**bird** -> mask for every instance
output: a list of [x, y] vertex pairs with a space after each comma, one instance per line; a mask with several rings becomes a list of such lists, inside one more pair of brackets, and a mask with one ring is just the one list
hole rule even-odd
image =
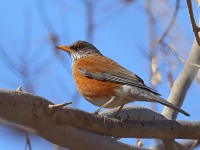
[[66, 46], [57, 46], [57, 48], [66, 52], [70, 55], [72, 62], [72, 73], [75, 84], [78, 91], [82, 97], [94, 105], [99, 106], [99, 108], [93, 113], [97, 115], [102, 108], [112, 108], [119, 107], [118, 114], [125, 104], [137, 101], [156, 102], [171, 108], [187, 116], [191, 116], [187, 112], [169, 102], [161, 97], [161, 96], [157, 91], [152, 88], [147, 86], [144, 82], [139, 76], [123, 67], [119, 64], [111, 59], [105, 56], [93, 45], [85, 41], [80, 40]]

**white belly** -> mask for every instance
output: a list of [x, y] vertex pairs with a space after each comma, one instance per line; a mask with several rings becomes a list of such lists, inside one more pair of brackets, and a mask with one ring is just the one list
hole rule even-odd
[[[141, 96], [142, 92], [139, 90], [138, 89], [138, 88], [126, 85], [122, 85], [120, 89], [116, 91], [116, 95], [112, 95], [115, 97], [114, 101], [113, 101], [105, 107], [108, 108], [112, 108], [120, 106], [124, 104], [126, 104], [132, 102], [136, 100], [140, 100], [142, 98]], [[104, 97], [96, 99], [91, 100], [87, 99], [87, 97], [84, 98], [86, 99], [91, 103], [97, 106], [101, 106], [103, 105], [111, 99], [111, 97], [108, 98]], [[143, 89], [142, 91], [144, 91]]]

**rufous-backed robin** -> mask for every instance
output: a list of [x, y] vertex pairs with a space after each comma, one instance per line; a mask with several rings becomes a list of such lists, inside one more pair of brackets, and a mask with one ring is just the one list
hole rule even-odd
[[169, 107], [182, 113], [187, 116], [189, 116], [189, 114], [183, 110], [174, 105], [160, 97], [159, 93], [153, 89], [145, 85], [143, 81], [140, 77], [128, 70], [123, 67], [114, 61], [102, 55], [96, 47], [89, 43], [84, 41], [78, 41], [66, 46], [58, 46], [57, 48], [65, 51], [71, 56], [72, 62], [72, 71], [75, 84], [80, 94], [87, 100], [93, 104], [100, 107], [96, 112], [97, 114], [102, 107], [108, 108], [112, 108], [120, 106], [119, 112], [125, 104], [135, 101], [157, 102]]

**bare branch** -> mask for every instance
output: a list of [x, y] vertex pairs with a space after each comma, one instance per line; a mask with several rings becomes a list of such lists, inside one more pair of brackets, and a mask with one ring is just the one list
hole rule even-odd
[[165, 44], [171, 51], [178, 59], [180, 61], [185, 63], [185, 62], [193, 66], [200, 68], [200, 65], [190, 62], [188, 62], [182, 58], [180, 56], [177, 52], [175, 48], [171, 45], [166, 45], [168, 44], [162, 43]]
[[32, 149], [29, 136], [27, 131], [25, 131], [26, 141], [25, 150], [30, 149], [28, 150], [32, 150]]
[[[163, 115], [152, 110], [148, 109], [144, 107], [138, 106], [127, 106], [125, 105], [118, 115], [118, 118], [120, 118], [120, 120], [129, 120], [134, 121], [132, 120], [139, 121], [145, 121], [162, 120], [166, 120], [168, 119], [163, 116]], [[117, 111], [118, 111], [119, 107], [111, 109], [106, 109], [106, 110], [100, 113], [100, 115], [104, 115], [102, 116], [109, 118], [114, 118]]]
[[[96, 116], [92, 114], [84, 112], [83, 111], [71, 108], [67, 108], [49, 109], [48, 106], [51, 102], [41, 97], [32, 95], [28, 93], [22, 92], [13, 91], [5, 90], [0, 90], [0, 117], [1, 117], [15, 123], [21, 124], [29, 127], [35, 129], [38, 133], [45, 132], [46, 128], [51, 126], [53, 128], [50, 130], [54, 130], [53, 127], [64, 127], [71, 126], [98, 134], [117, 137], [136, 137], [151, 138], [170, 139], [181, 138], [196, 139], [200, 139], [200, 122], [177, 121], [165, 120], [143, 121], [121, 121], [114, 119], [103, 117], [98, 115]], [[61, 136], [54, 131], [50, 131], [54, 133], [54, 136]], [[48, 138], [47, 134], [45, 138]]]
[[[83, 118], [79, 121], [79, 116], [83, 113], [85, 116], [86, 122], [92, 116], [95, 118], [102, 119], [102, 117], [98, 117], [92, 115], [88, 113], [73, 109], [64, 109], [60, 108], [50, 109], [48, 108], [49, 104], [53, 104], [53, 103], [41, 97], [37, 96], [24, 92], [12, 91], [4, 90], [0, 90], [0, 117], [12, 122], [26, 126], [35, 130], [37, 134], [50, 141], [58, 145], [71, 149], [82, 149], [83, 147], [89, 150], [114, 149], [118, 150], [122, 149], [133, 150], [145, 150], [145, 148], [139, 148], [127, 145], [117, 141], [109, 137], [102, 136], [84, 131], [70, 126], [60, 122], [61, 116], [63, 115], [61, 112], [65, 113], [66, 117], [72, 121], [73, 124], [74, 120], [79, 122], [78, 124], [80, 125]], [[85, 122], [83, 122], [83, 126], [85, 127]], [[79, 144], [78, 144], [74, 141], [79, 141]], [[75, 116], [78, 115], [78, 117]]]
[[176, 19], [177, 14], [178, 12], [180, 0], [176, 0], [176, 3], [174, 12], [169, 24], [168, 25], [166, 29], [163, 33], [159, 38], [159, 39], [155, 41], [153, 45], [155, 46], [161, 42], [163, 41], [163, 40], [167, 35], [173, 26]]
[[95, 10], [94, 12], [94, 7], [98, 2], [91, 0], [85, 0], [84, 3], [85, 1], [85, 5], [87, 12], [87, 26], [86, 31], [87, 29], [87, 35], [86, 33], [87, 37], [87, 41], [91, 42], [93, 41], [94, 29], [95, 29], [94, 22], [94, 16]]
[[[197, 73], [199, 68], [190, 64], [191, 62], [194, 64], [200, 65], [200, 48], [195, 40], [194, 42], [189, 56], [182, 71], [178, 77], [175, 81], [172, 88], [171, 92], [168, 98], [168, 101], [179, 107], [183, 104], [184, 99], [188, 89], [189, 88]], [[165, 107], [162, 114], [169, 119], [171, 119], [175, 120], [177, 116], [178, 113], [175, 111], [169, 108]]]
[[200, 29], [196, 24], [194, 17], [192, 6], [191, 0], [186, 0], [189, 14], [192, 27], [196, 40], [199, 46], [200, 46], [200, 40], [198, 32], [200, 31]]
[[200, 141], [198, 140], [189, 140], [187, 141], [186, 141], [180, 144], [184, 145], [183, 146], [188, 148], [189, 149], [195, 149], [200, 145]]

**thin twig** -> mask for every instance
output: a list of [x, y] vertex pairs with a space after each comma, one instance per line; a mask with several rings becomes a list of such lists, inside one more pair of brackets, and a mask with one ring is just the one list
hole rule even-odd
[[87, 11], [86, 14], [87, 12], [86, 16], [87, 14], [87, 26], [86, 28], [87, 32], [86, 37], [87, 35], [87, 41], [92, 42], [93, 40], [95, 26], [94, 25], [94, 17], [95, 13], [94, 8], [95, 10], [95, 5], [93, 5], [98, 3], [95, 2], [94, 4], [94, 1], [90, 0], [85, 0], [84, 3], [85, 6]]
[[9, 54], [5, 53], [8, 52], [0, 46], [0, 59], [4, 62], [5, 66], [6, 64], [8, 68], [11, 68], [9, 69], [15, 73], [18, 73], [14, 75], [16, 75], [21, 76], [22, 74], [20, 67], [20, 62], [18, 62], [18, 60], [13, 61], [15, 60], [11, 58]]
[[28, 150], [32, 150], [32, 149], [29, 136], [27, 132], [28, 131], [25, 131], [26, 141], [25, 150], [30, 149]]
[[191, 149], [193, 149], [197, 147], [200, 143], [200, 141], [198, 140], [194, 140], [191, 146]]
[[49, 109], [58, 108], [71, 104], [73, 103], [71, 102], [67, 102], [69, 103], [56, 104], [52, 105], [50, 104], [48, 105]]
[[174, 12], [169, 24], [168, 25], [166, 29], [160, 37], [160, 38], [155, 41], [153, 45], [155, 46], [163, 41], [163, 40], [167, 35], [173, 26], [174, 22], [175, 22], [179, 7], [180, 0], [177, 0], [176, 3]]
[[192, 27], [196, 40], [199, 46], [200, 46], [200, 40], [198, 32], [200, 31], [200, 29], [196, 24], [194, 17], [192, 6], [191, 0], [186, 0], [189, 14]]
[[55, 33], [54, 30], [53, 26], [50, 21], [49, 17], [47, 13], [46, 8], [44, 4], [44, 1], [42, 0], [37, 0], [36, 2], [37, 6], [41, 21], [42, 22], [44, 26], [47, 30], [49, 33]]
[[22, 92], [23, 90], [22, 91], [22, 86], [20, 86], [15, 90], [18, 91]]
[[179, 61], [190, 64], [190, 65], [200, 68], [200, 65], [190, 62], [185, 62], [187, 61], [180, 57], [180, 56], [177, 52], [175, 48], [171, 45], [166, 45], [169, 49], [169, 51], [170, 49], [172, 53], [177, 57]]

